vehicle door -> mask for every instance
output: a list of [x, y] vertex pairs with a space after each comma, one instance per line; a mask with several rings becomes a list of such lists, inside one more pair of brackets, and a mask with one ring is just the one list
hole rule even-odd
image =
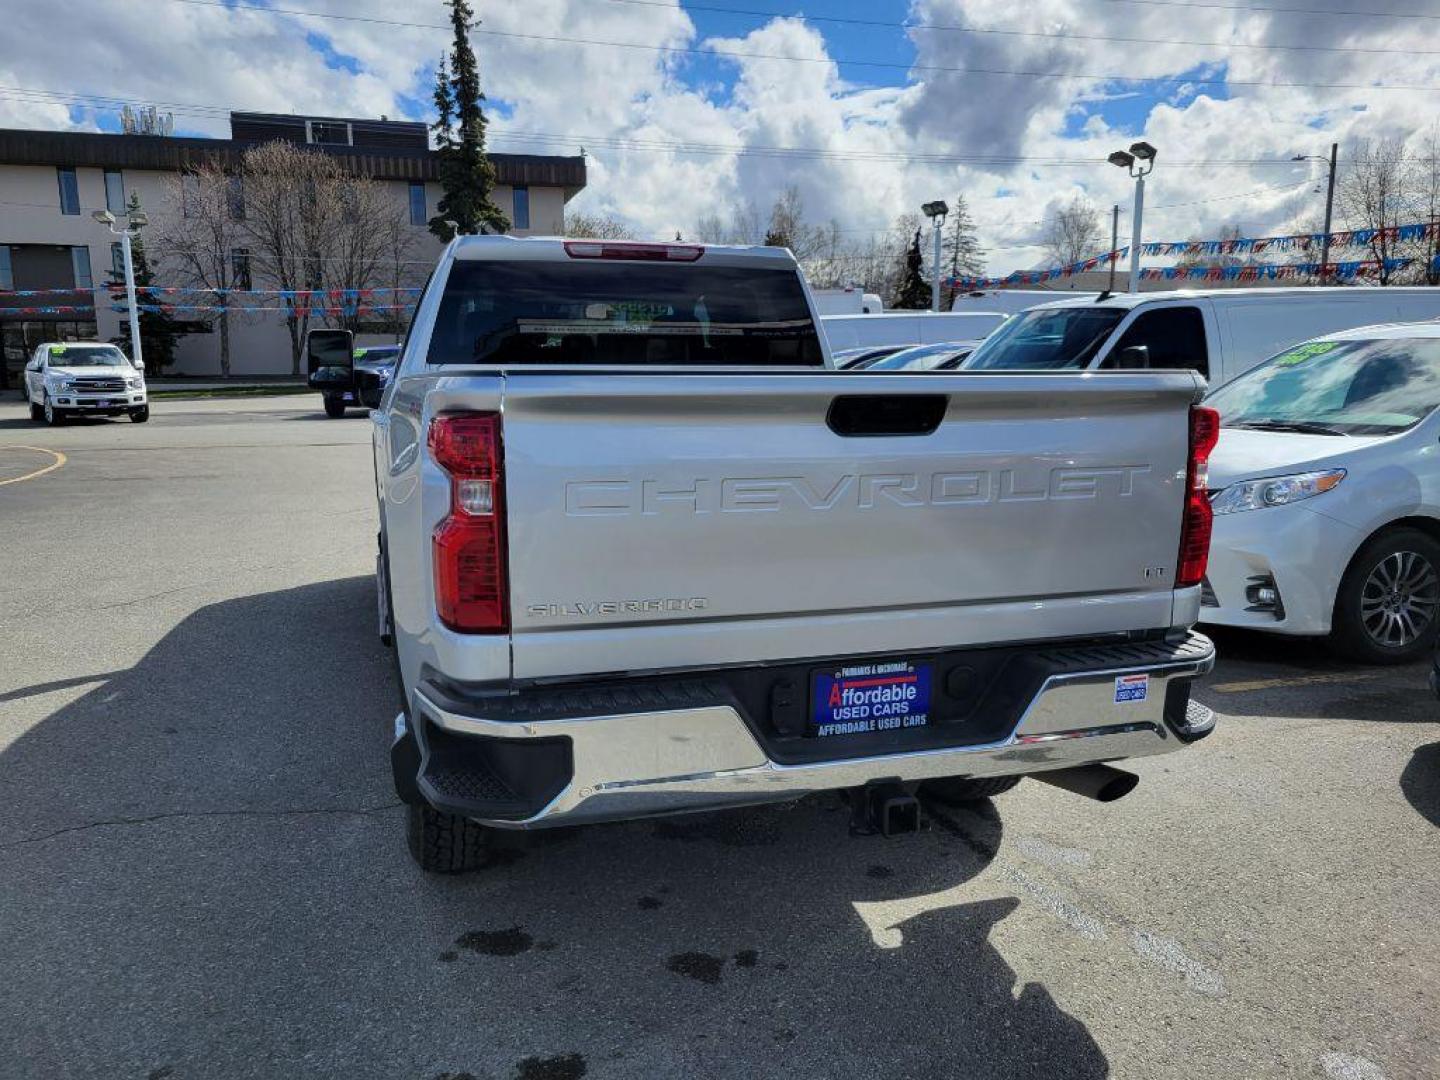
[[27, 382], [27, 397], [33, 401], [39, 401], [43, 398], [44, 380], [44, 374], [47, 352], [47, 346], [42, 346], [37, 348], [31, 360], [26, 367], [25, 377]]
[[1104, 350], [1095, 366], [1103, 370], [1121, 370], [1138, 368], [1192, 370], [1210, 379], [1210, 355], [1205, 314], [1198, 302], [1191, 301], [1143, 306], [1128, 316], [1117, 329], [1108, 348]]

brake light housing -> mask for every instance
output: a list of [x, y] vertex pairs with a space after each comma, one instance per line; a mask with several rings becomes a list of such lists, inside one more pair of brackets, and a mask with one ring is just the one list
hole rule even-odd
[[693, 245], [577, 240], [566, 240], [563, 246], [567, 255], [572, 258], [603, 259], [633, 261], [696, 262], [704, 253], [704, 245]]
[[1175, 583], [1177, 587], [1191, 587], [1201, 584], [1206, 573], [1213, 526], [1213, 510], [1207, 494], [1209, 457], [1219, 438], [1220, 416], [1213, 408], [1192, 405], [1189, 416], [1189, 451], [1186, 480], [1185, 501]]
[[430, 422], [427, 441], [431, 457], [450, 479], [450, 506], [447, 515], [437, 526], [431, 539], [436, 611], [442, 624], [461, 633], [506, 633], [509, 628], [508, 569], [504, 520], [503, 453], [499, 412], [469, 412], [439, 415]]

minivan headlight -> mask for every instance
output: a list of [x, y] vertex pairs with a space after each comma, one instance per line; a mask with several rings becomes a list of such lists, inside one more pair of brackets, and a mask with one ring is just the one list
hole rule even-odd
[[1346, 469], [1335, 469], [1284, 476], [1242, 481], [1227, 486], [1212, 498], [1212, 508], [1215, 515], [1226, 514], [1284, 505], [1319, 495], [1336, 487], [1345, 477]]

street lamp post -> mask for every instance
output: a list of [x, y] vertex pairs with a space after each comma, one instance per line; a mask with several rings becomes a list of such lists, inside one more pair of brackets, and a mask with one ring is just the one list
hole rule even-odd
[[1313, 161], [1328, 162], [1328, 178], [1326, 204], [1322, 243], [1321, 262], [1321, 277], [1322, 283], [1328, 274], [1329, 263], [1330, 241], [1338, 150], [1338, 143], [1332, 143], [1328, 159], [1317, 155], [1297, 155], [1292, 158], [1293, 161]]
[[1135, 294], [1139, 290], [1140, 259], [1142, 243], [1142, 225], [1145, 178], [1153, 169], [1157, 151], [1151, 144], [1141, 141], [1133, 144], [1128, 151], [1117, 151], [1108, 156], [1108, 160], [1112, 165], [1127, 169], [1136, 182], [1132, 231], [1130, 240], [1131, 260], [1128, 291]]
[[948, 206], [943, 200], [936, 200], [922, 205], [922, 211], [932, 222], [933, 230], [932, 286], [931, 307], [932, 312], [938, 312], [940, 308], [940, 273], [942, 253], [942, 229], [945, 218], [948, 213]]
[[126, 226], [122, 229], [116, 229], [116, 216], [108, 210], [97, 210], [91, 215], [96, 221], [106, 226], [112, 234], [120, 236], [121, 240], [128, 313], [128, 318], [133, 364], [137, 369], [144, 369], [138, 315], [138, 309], [133, 267], [131, 241], [138, 234], [138, 230], [148, 224], [148, 217], [138, 209], [125, 214]]

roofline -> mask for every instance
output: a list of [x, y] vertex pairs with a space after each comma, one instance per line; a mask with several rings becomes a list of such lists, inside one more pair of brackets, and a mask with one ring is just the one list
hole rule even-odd
[[[159, 171], [182, 171], [208, 161], [230, 168], [238, 166], [244, 151], [257, 143], [201, 137], [178, 137], [0, 128], [0, 165], [125, 168]], [[511, 185], [563, 187], [567, 200], [586, 186], [586, 164], [583, 156], [555, 156], [499, 153], [489, 155], [499, 184]], [[350, 173], [368, 175], [381, 180], [436, 181], [440, 178], [436, 152], [325, 147], [318, 149], [342, 162]]]

